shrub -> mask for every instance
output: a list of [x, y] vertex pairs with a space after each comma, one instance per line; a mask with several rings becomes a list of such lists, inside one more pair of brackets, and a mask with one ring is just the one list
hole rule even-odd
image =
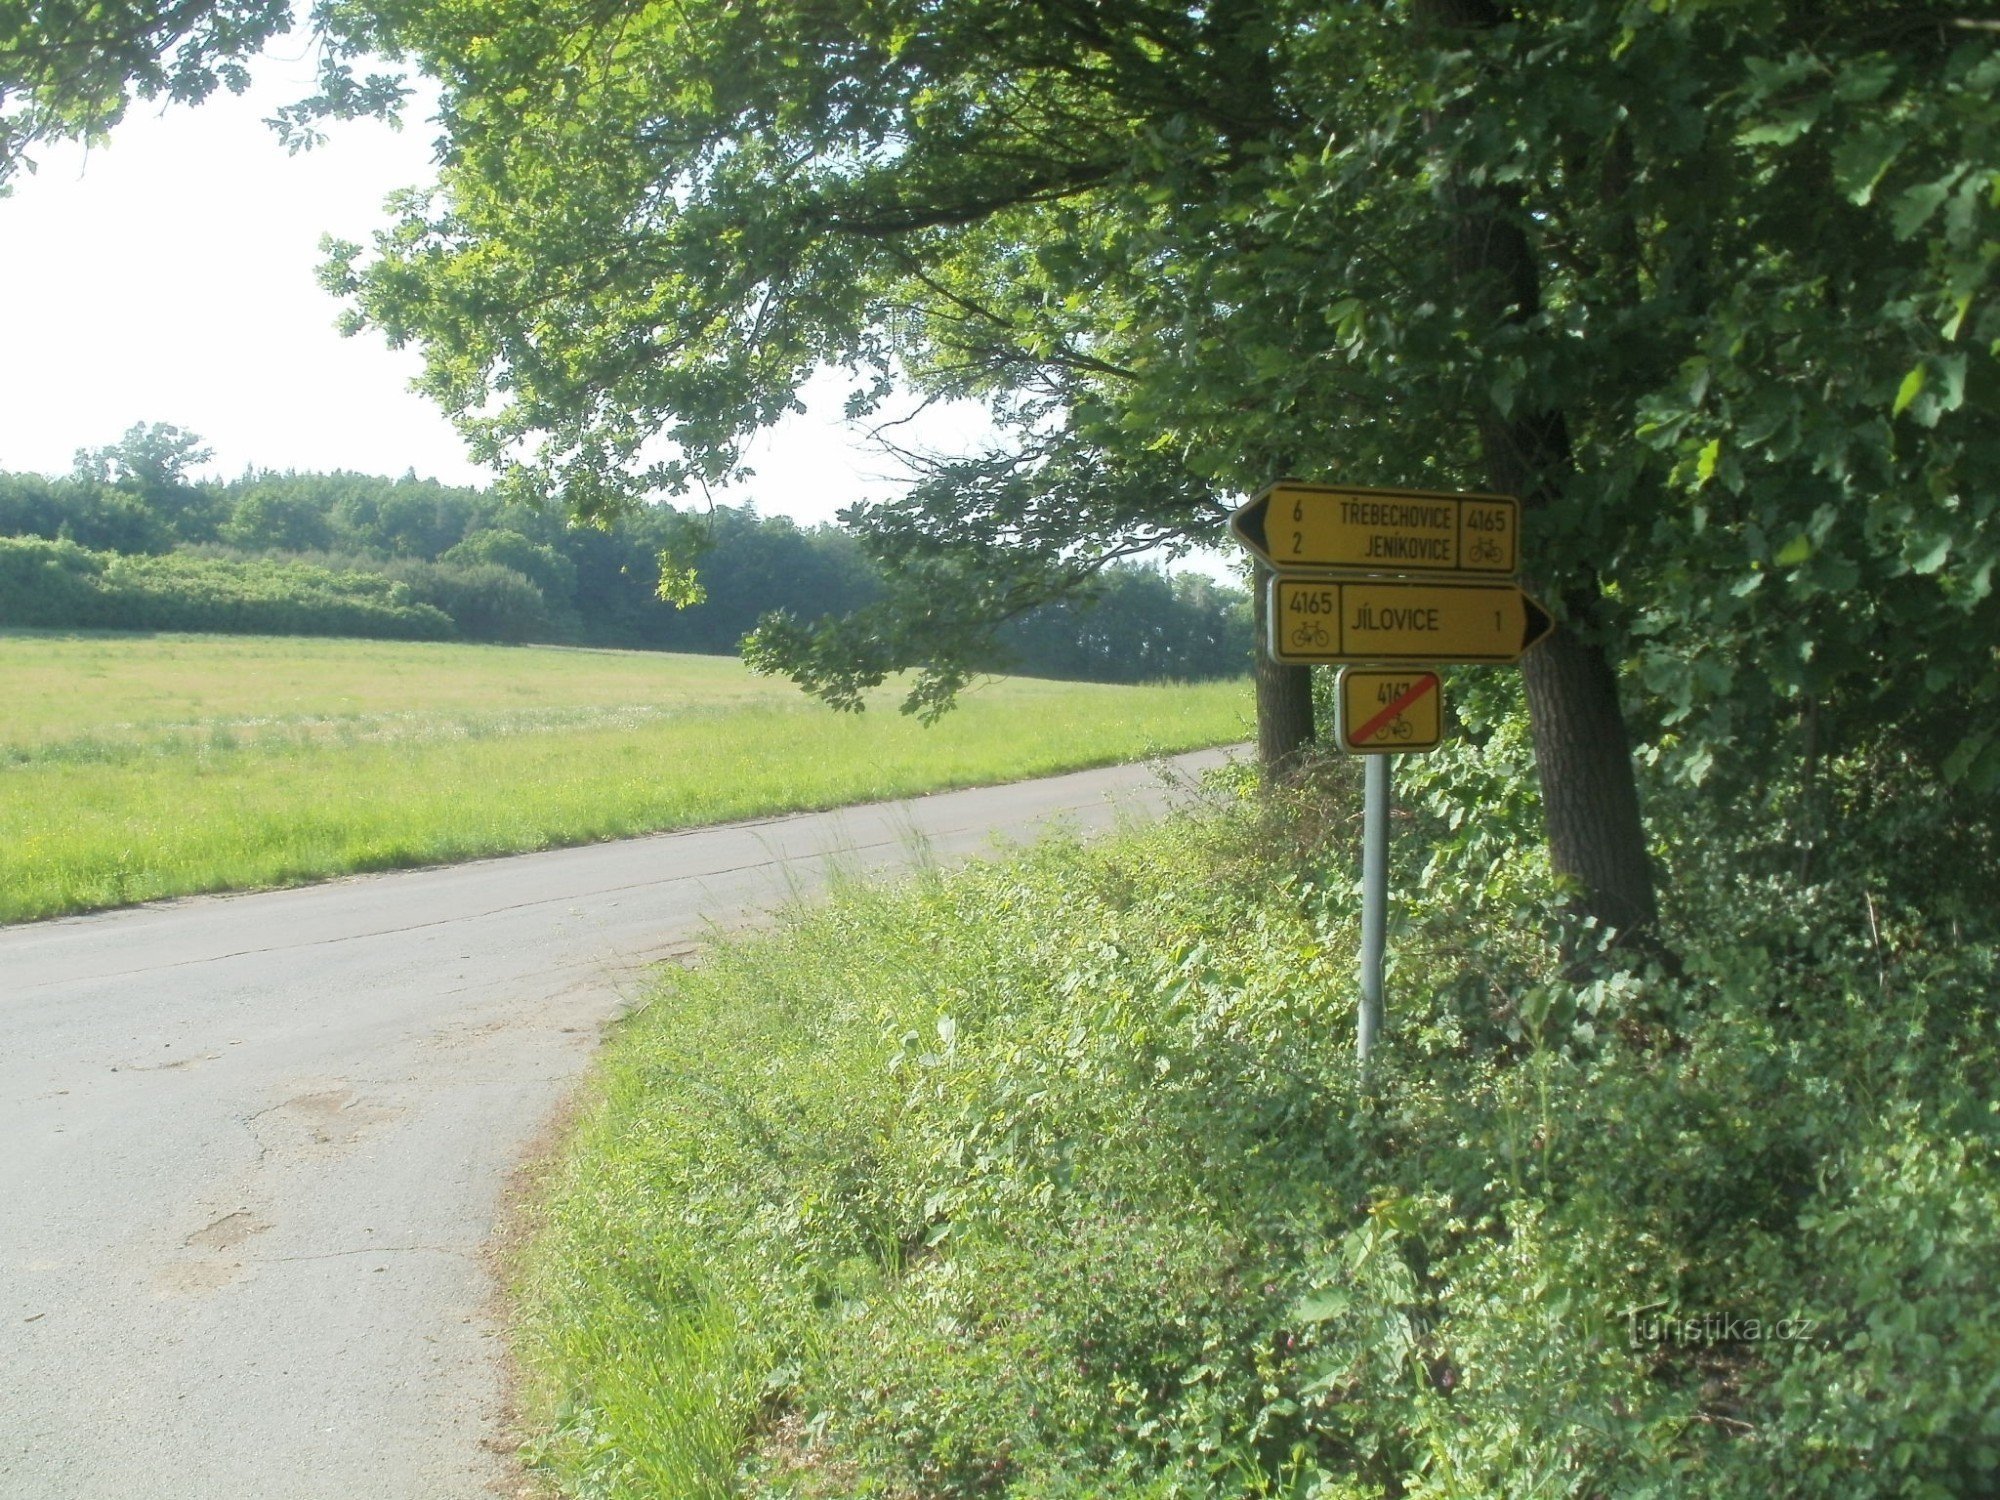
[[71, 542], [21, 538], [0, 538], [0, 624], [31, 627], [61, 627], [93, 623], [102, 605], [105, 558]]
[[552, 1186], [544, 1236], [528, 1267], [524, 1345], [548, 1423], [536, 1450], [583, 1494], [649, 1494], [632, 1476], [673, 1474], [672, 1492], [1054, 1497], [1631, 1495], [1946, 1496], [1992, 1492], [2000, 1450], [2000, 1122], [1989, 1083], [2000, 1066], [2000, 929], [1989, 905], [1942, 923], [1886, 897], [1882, 870], [1860, 860], [1812, 883], [1760, 868], [1738, 809], [1668, 801], [1664, 843], [1703, 875], [1735, 874], [1678, 915], [1682, 972], [1577, 959], [1546, 867], [1498, 858], [1444, 794], [1502, 778], [1522, 747], [1504, 715], [1420, 783], [1399, 837], [1391, 1028], [1365, 1084], [1352, 1061], [1355, 920], [1346, 771], [1289, 810], [1251, 803], [1098, 847], [1058, 847], [887, 893], [853, 892], [774, 935], [721, 946], [703, 969], [673, 972], [610, 1048], [597, 1099]]
[[462, 566], [490, 564], [510, 569], [532, 581], [552, 608], [569, 608], [574, 606], [578, 579], [576, 564], [549, 545], [535, 542], [515, 530], [485, 529], [473, 533], [438, 557], [440, 563]]
[[512, 642], [550, 639], [557, 633], [541, 589], [516, 570], [493, 563], [423, 562], [396, 558], [380, 565], [382, 574], [407, 590], [413, 601], [434, 607], [450, 617], [463, 637], [474, 640]]
[[12, 626], [366, 636], [406, 639], [445, 639], [455, 634], [448, 616], [413, 599], [407, 588], [378, 575], [336, 572], [295, 562], [228, 558], [182, 553], [153, 557], [93, 553], [71, 543], [0, 539], [0, 624]]

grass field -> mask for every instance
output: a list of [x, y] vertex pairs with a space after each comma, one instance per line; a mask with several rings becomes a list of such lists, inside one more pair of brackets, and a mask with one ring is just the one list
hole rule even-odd
[[1248, 733], [1250, 702], [1245, 683], [1130, 688], [1001, 678], [968, 693], [958, 711], [931, 730], [896, 712], [892, 694], [863, 716], [834, 714], [784, 682], [753, 677], [735, 659], [616, 651], [221, 636], [130, 636], [0, 632], [0, 921], [17, 921], [196, 892], [267, 886], [1014, 779], [1226, 742]]

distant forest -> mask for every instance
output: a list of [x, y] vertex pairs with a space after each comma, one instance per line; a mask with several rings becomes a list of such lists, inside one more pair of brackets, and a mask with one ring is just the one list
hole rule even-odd
[[[804, 527], [742, 507], [686, 511], [655, 505], [603, 529], [569, 526], [562, 516], [513, 504], [485, 490], [348, 473], [253, 473], [226, 483], [187, 478], [208, 457], [198, 438], [170, 426], [139, 424], [117, 445], [80, 454], [69, 477], [0, 473], [0, 626], [197, 630], [561, 643], [731, 654], [766, 611], [782, 609], [808, 622], [867, 604], [881, 588], [873, 565], [848, 533], [835, 526]], [[1111, 682], [1227, 677], [1249, 670], [1250, 634], [1246, 594], [1203, 577], [1123, 564], [1106, 569], [1088, 597], [1041, 607], [1002, 628], [992, 670]], [[700, 601], [679, 608], [658, 597], [663, 559], [696, 566]]]

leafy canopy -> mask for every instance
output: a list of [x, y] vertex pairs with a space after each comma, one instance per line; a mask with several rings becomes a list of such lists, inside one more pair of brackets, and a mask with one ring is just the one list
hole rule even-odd
[[286, 0], [196, 0], [175, 4], [58, 0], [30, 5], [13, 0], [0, 5], [0, 192], [19, 167], [32, 167], [31, 148], [46, 141], [75, 138], [98, 140], [119, 120], [133, 97], [197, 103], [222, 86], [240, 94], [250, 80], [245, 64], [267, 40], [289, 28], [292, 10]]
[[[1995, 706], [1995, 259], [2000, 256], [2000, 36], [1953, 5], [1609, 0], [1503, 17], [1470, 0], [1336, 7], [1268, 0], [1200, 4], [897, 0], [591, 5], [471, 0], [328, 13], [350, 44], [410, 59], [441, 80], [449, 156], [436, 188], [407, 198], [371, 250], [339, 246], [327, 275], [361, 325], [424, 351], [427, 388], [519, 486], [594, 514], [738, 473], [746, 435], [786, 413], [806, 375], [828, 362], [854, 372], [856, 415], [894, 388], [986, 402], [1005, 443], [926, 468], [906, 494], [850, 517], [903, 584], [846, 626], [772, 622], [760, 656], [843, 702], [897, 666], [925, 668], [920, 705], [946, 702], [992, 623], [1143, 546], [1216, 538], [1227, 500], [1282, 470], [1363, 482], [1476, 484], [1496, 413], [1559, 423], [1575, 465], [1531, 495], [1530, 560], [1552, 594], [1602, 587], [1602, 638], [1645, 705], [1642, 735], [1691, 778], [1810, 719], [1826, 737], [1909, 731], [1952, 776], [2000, 779]], [[1527, 236], [1536, 285], [1482, 285], [1453, 254], [1449, 193]]]

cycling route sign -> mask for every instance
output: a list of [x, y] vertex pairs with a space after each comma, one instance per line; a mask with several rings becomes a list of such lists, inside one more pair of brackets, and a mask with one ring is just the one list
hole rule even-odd
[[1358, 754], [1406, 753], [1434, 749], [1441, 741], [1443, 724], [1441, 679], [1435, 671], [1344, 668], [1338, 675], [1336, 687], [1336, 740], [1342, 750]]
[[1278, 569], [1327, 569], [1395, 574], [1509, 577], [1517, 571], [1520, 501], [1508, 496], [1347, 487], [1282, 480], [1266, 488], [1231, 516], [1231, 530], [1238, 541], [1268, 566]]
[[1512, 663], [1553, 630], [1553, 621], [1546, 609], [1512, 582], [1443, 582], [1386, 578], [1346, 578], [1279, 572], [1269, 579], [1267, 654], [1280, 664], [1390, 665], [1400, 663]]

